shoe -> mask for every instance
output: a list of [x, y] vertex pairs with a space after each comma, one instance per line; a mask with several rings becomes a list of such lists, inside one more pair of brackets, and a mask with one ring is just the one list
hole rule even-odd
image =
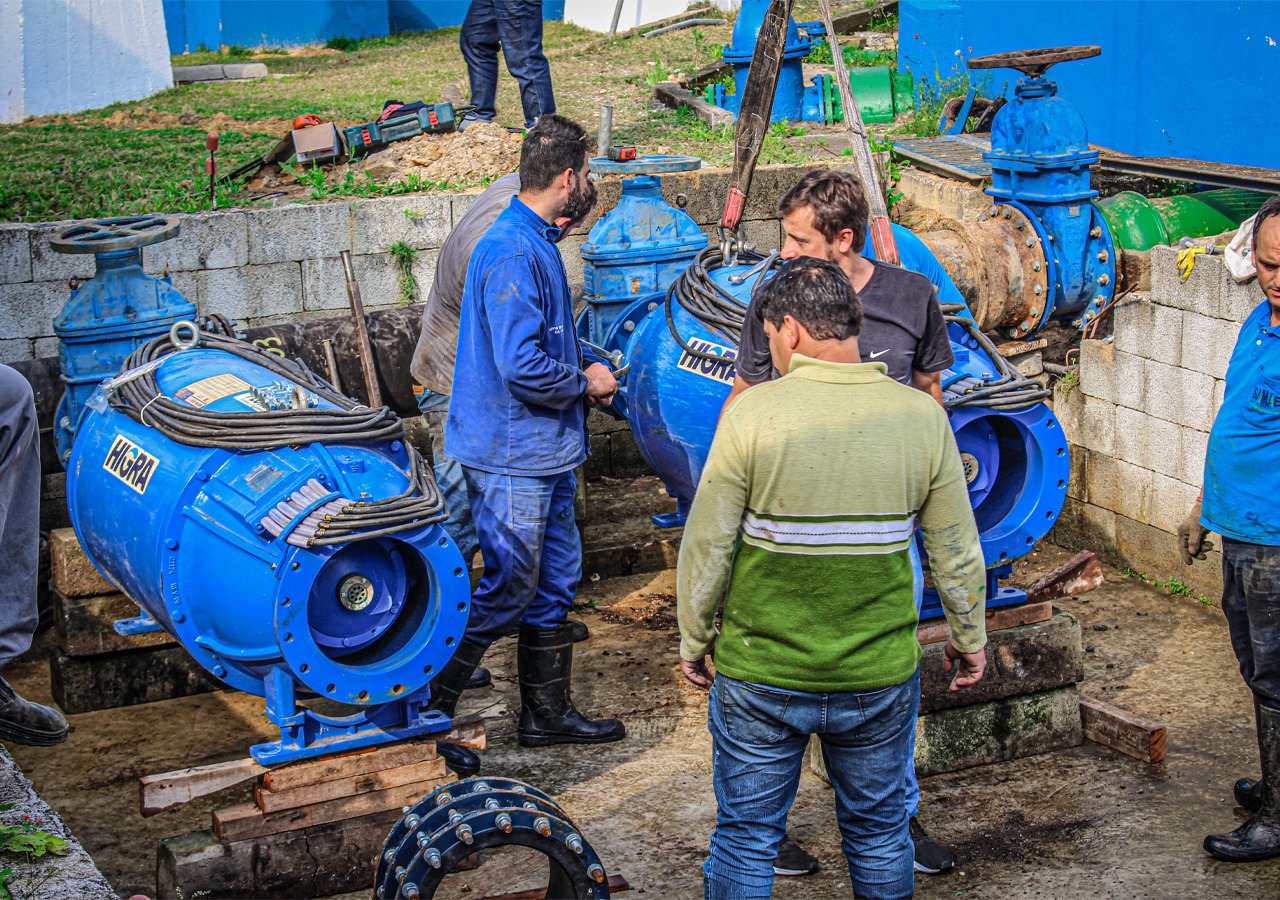
[[590, 633], [586, 624], [578, 620], [569, 620], [569, 624], [572, 628], [572, 643], [578, 643], [583, 642], [589, 639]]
[[914, 847], [914, 871], [929, 874], [938, 874], [951, 870], [956, 863], [952, 853], [945, 845], [928, 835], [916, 816], [911, 816], [909, 824], [910, 833]]
[[1263, 802], [1264, 785], [1261, 780], [1256, 781], [1246, 778], [1241, 778], [1235, 784], [1233, 788], [1234, 797], [1238, 805], [1247, 811], [1256, 813], [1260, 810]]
[[618, 741], [626, 735], [622, 721], [613, 718], [594, 720], [587, 719], [574, 707], [570, 694], [572, 662], [572, 625], [566, 624], [545, 628], [521, 625], [518, 642], [518, 659], [521, 705], [517, 728], [518, 742], [523, 747], [540, 747], [563, 743], [594, 744]]
[[779, 876], [804, 876], [811, 875], [819, 871], [820, 864], [817, 858], [807, 852], [794, 841], [784, 836], [783, 840], [778, 849], [777, 856], [773, 863], [773, 872]]
[[1243, 825], [1227, 835], [1210, 835], [1205, 838], [1204, 847], [1209, 854], [1220, 860], [1231, 862], [1254, 862], [1280, 856], [1280, 711], [1263, 706], [1257, 706], [1257, 717], [1262, 773], [1258, 788], [1261, 799], [1258, 811]]
[[481, 761], [479, 754], [469, 748], [444, 741], [438, 741], [436, 746], [438, 756], [444, 759], [447, 767], [457, 774], [458, 778], [466, 778], [475, 775], [480, 771]]
[[32, 746], [53, 746], [66, 740], [69, 733], [69, 725], [62, 713], [57, 710], [25, 700], [2, 678], [0, 678], [0, 740]]
[[487, 668], [477, 666], [471, 675], [466, 686], [468, 690], [486, 687], [492, 685], [492, 679], [491, 674]]
[[458, 649], [441, 671], [430, 683], [431, 695], [427, 709], [438, 710], [453, 718], [460, 695], [468, 686], [473, 673], [478, 666], [488, 647], [470, 643], [464, 639], [459, 642]]

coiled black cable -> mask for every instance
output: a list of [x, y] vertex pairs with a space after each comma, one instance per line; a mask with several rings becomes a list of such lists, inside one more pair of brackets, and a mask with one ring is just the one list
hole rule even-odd
[[[409, 456], [409, 487], [400, 495], [373, 501], [347, 500], [337, 513], [322, 517], [307, 545], [326, 545], [368, 539], [418, 528], [445, 518], [444, 501], [432, 476], [417, 450], [406, 440], [402, 421], [387, 407], [368, 408], [347, 397], [300, 363], [268, 352], [232, 336], [208, 331], [199, 332], [199, 345], [246, 360], [312, 392], [338, 408], [332, 409], [311, 407], [260, 412], [222, 413], [187, 405], [162, 393], [155, 378], [155, 366], [121, 382], [109, 392], [108, 403], [130, 418], [180, 444], [233, 451], [266, 450], [324, 442], [369, 443], [401, 440]], [[126, 359], [122, 374], [159, 360], [178, 350], [167, 335], [140, 346]]]
[[944, 319], [948, 324], [955, 324], [963, 328], [991, 360], [999, 375], [996, 379], [980, 381], [974, 380], [973, 385], [962, 392], [947, 388], [954, 395], [944, 398], [944, 406], [948, 409], [969, 406], [1006, 410], [1017, 410], [1029, 408], [1049, 398], [1052, 392], [1019, 372], [1001, 355], [993, 342], [979, 329], [974, 320], [958, 314], [966, 309], [962, 304], [942, 304]]

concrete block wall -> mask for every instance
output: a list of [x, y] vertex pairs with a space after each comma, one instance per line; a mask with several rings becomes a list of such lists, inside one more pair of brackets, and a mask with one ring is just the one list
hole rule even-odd
[[[313, 203], [179, 215], [181, 230], [177, 238], [143, 249], [143, 269], [153, 275], [169, 274], [175, 286], [196, 304], [201, 315], [220, 311], [248, 327], [340, 315], [348, 306], [340, 252], [350, 250], [366, 310], [371, 311], [396, 304], [400, 298], [398, 268], [388, 249], [401, 241], [418, 251], [412, 265], [421, 302], [432, 283], [440, 245], [477, 195], [473, 193], [408, 195], [345, 202]], [[71, 284], [93, 277], [93, 255], [65, 255], [52, 251], [49, 236], [75, 222], [31, 224], [0, 224], [0, 363], [56, 355], [57, 343], [51, 324], [72, 292]], [[745, 235], [767, 250], [779, 246], [781, 233], [775, 204], [809, 166], [773, 166], [757, 169], [743, 225]], [[714, 169], [664, 176], [663, 186], [668, 201], [685, 209], [706, 233], [714, 237], [728, 187], [728, 170]], [[583, 283], [580, 250], [597, 218], [617, 205], [620, 181], [612, 177], [599, 185], [601, 201], [595, 216], [560, 245], [572, 285]]]
[[1151, 291], [1132, 294], [1115, 309], [1114, 341], [1082, 341], [1078, 385], [1058, 386], [1054, 405], [1069, 441], [1073, 467], [1066, 504], [1051, 539], [1068, 549], [1094, 549], [1110, 561], [1163, 581], [1176, 578], [1216, 602], [1222, 586], [1217, 540], [1208, 560], [1185, 567], [1175, 549], [1175, 534], [1201, 489], [1208, 435], [1223, 396], [1225, 373], [1242, 321], [1264, 299], [1255, 282], [1236, 284], [1219, 257], [1200, 256], [1188, 281], [1179, 280], [1175, 249], [1160, 246], [1151, 251]]

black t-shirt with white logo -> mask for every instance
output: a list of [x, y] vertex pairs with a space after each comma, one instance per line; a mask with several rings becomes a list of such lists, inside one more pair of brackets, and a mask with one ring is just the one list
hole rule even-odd
[[[944, 319], [934, 286], [925, 276], [893, 265], [869, 259], [874, 268], [872, 276], [859, 295], [863, 307], [864, 325], [858, 340], [862, 362], [884, 362], [892, 379], [910, 386], [913, 370], [929, 373], [941, 371], [951, 366], [954, 358]], [[778, 372], [773, 368], [763, 324], [756, 317], [756, 304], [753, 299], [747, 310], [735, 365], [737, 374], [750, 383], [761, 383], [778, 377]]]

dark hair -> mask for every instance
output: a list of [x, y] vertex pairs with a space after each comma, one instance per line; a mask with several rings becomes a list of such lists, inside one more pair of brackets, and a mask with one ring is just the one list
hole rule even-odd
[[1271, 217], [1280, 215], [1280, 195], [1273, 195], [1264, 202], [1257, 213], [1253, 224], [1251, 249], [1256, 250], [1256, 248], [1260, 227], [1265, 220]]
[[863, 317], [861, 303], [849, 279], [839, 266], [826, 260], [815, 258], [802, 258], [789, 263], [776, 275], [762, 283], [755, 292], [756, 316], [762, 323], [767, 320], [777, 328], [782, 327], [784, 316], [789, 315], [798, 322], [817, 340], [843, 340], [859, 335], [862, 329]]
[[571, 169], [576, 173], [582, 169], [586, 157], [594, 148], [594, 143], [583, 128], [568, 118], [554, 114], [541, 116], [534, 127], [528, 131], [521, 146], [520, 169], [521, 191], [540, 192], [550, 187], [557, 177], [567, 169]]
[[811, 207], [814, 226], [829, 242], [834, 242], [840, 231], [847, 228], [853, 231], [853, 249], [859, 253], [863, 250], [869, 213], [868, 204], [860, 182], [853, 174], [844, 171], [814, 170], [807, 173], [784, 195], [779, 204], [779, 213], [784, 216], [806, 206]]

